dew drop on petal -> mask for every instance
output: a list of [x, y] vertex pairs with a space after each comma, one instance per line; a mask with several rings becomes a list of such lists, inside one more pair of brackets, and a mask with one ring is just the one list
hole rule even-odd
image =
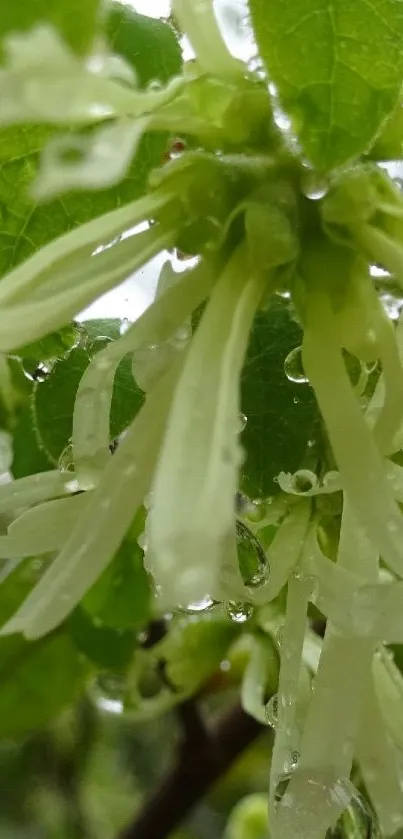
[[67, 472], [74, 472], [73, 448], [70, 442], [63, 450], [59, 458], [58, 463], [58, 468], [62, 473]]
[[296, 769], [298, 765], [300, 757], [298, 750], [292, 750], [290, 754], [285, 763], [284, 769], [286, 773], [290, 773]]
[[247, 526], [242, 522], [237, 519], [236, 526], [236, 538], [238, 562], [241, 573], [245, 586], [252, 589], [258, 588], [266, 584], [270, 575], [270, 567], [265, 553], [259, 541]]
[[253, 607], [251, 604], [235, 601], [229, 601], [226, 605], [227, 613], [230, 619], [235, 623], [239, 624], [244, 623], [249, 620], [253, 613]]
[[45, 381], [49, 375], [50, 371], [50, 367], [41, 362], [35, 369], [32, 375], [33, 380], [39, 383], [41, 383]]
[[210, 609], [214, 604], [213, 600], [210, 596], [206, 596], [198, 601], [196, 601], [191, 603], [186, 606], [183, 610], [189, 613], [195, 613], [204, 612]]
[[280, 626], [277, 630], [275, 636], [275, 640], [278, 647], [281, 648], [283, 644], [283, 626]]
[[267, 721], [270, 726], [274, 729], [276, 728], [278, 721], [278, 695], [274, 694], [267, 703], [265, 707], [265, 712]]

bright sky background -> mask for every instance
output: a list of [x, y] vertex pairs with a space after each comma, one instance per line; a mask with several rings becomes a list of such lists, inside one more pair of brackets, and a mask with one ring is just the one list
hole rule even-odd
[[[115, 317], [126, 318], [131, 321], [135, 320], [152, 301], [158, 279], [160, 268], [169, 255], [165, 252], [154, 259], [140, 271], [117, 288], [103, 296], [82, 313], [82, 318]], [[254, 54], [254, 47], [250, 36], [244, 24], [246, 0], [214, 0], [216, 13], [226, 41], [232, 53], [238, 57], [247, 60]], [[127, 5], [131, 5], [137, 12], [154, 17], [167, 17], [170, 12], [171, 0], [119, 0]], [[190, 45], [184, 44], [184, 54], [186, 58], [192, 56]], [[174, 267], [181, 269], [179, 265]]]

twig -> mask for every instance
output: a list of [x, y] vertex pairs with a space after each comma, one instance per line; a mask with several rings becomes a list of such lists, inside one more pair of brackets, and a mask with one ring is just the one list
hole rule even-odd
[[195, 707], [191, 704], [186, 710], [192, 717], [186, 721], [185, 741], [180, 749], [175, 763], [146, 802], [140, 812], [131, 823], [126, 826], [119, 835], [118, 839], [165, 839], [179, 825], [217, 779], [226, 772], [235, 759], [253, 742], [264, 729], [261, 725], [243, 711], [242, 706], [238, 703], [210, 728], [200, 728], [198, 719], [196, 731], [198, 735], [195, 743], [193, 735], [195, 720]]

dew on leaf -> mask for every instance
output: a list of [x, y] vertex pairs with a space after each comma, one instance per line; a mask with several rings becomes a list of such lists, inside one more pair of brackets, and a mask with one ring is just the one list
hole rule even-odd
[[301, 187], [302, 187], [302, 191], [306, 198], [313, 201], [318, 201], [326, 196], [328, 185], [319, 179], [315, 173], [309, 172], [303, 177]]
[[235, 601], [229, 601], [226, 606], [227, 610], [227, 614], [232, 621], [239, 624], [244, 623], [249, 620], [253, 613], [253, 607], [251, 604]]
[[40, 363], [35, 369], [32, 375], [32, 379], [36, 382], [40, 383], [46, 380], [50, 372], [50, 366]]
[[295, 347], [287, 356], [284, 363], [284, 370], [285, 374], [290, 381], [296, 383], [306, 383], [309, 381], [305, 374], [302, 364], [302, 347]]

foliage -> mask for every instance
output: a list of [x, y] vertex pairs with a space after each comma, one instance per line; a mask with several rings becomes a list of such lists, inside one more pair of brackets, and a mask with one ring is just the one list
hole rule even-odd
[[[91, 809], [91, 760], [108, 772], [96, 749], [114, 752], [121, 725], [168, 726], [179, 717], [186, 735], [172, 784], [191, 748], [186, 738], [192, 728], [201, 763], [189, 772], [203, 790], [266, 725], [271, 730], [268, 817], [261, 783], [235, 782], [224, 801], [217, 835], [314, 839], [389, 836], [403, 829], [403, 658], [403, 321], [400, 315], [403, 278], [402, 118], [403, 16], [401, 1], [249, 0], [242, 25], [250, 53], [240, 60], [229, 49], [210, 0], [174, 0], [170, 21], [151, 19], [115, 2], [23, 1], [0, 11], [0, 461], [7, 478], [0, 486], [0, 736], [15, 739], [19, 774], [31, 739], [38, 754], [51, 747], [66, 813], [65, 826], [46, 825], [49, 835], [112, 837], [132, 812], [128, 796], [139, 804], [142, 794], [123, 771], [117, 817]], [[153, 303], [136, 319], [90, 319], [82, 310], [165, 253]], [[229, 718], [245, 725], [237, 741], [219, 721], [208, 741], [218, 746], [215, 761], [206, 760], [198, 702], [211, 714], [236, 693], [242, 703]], [[121, 715], [109, 745], [105, 710]], [[187, 36], [196, 57], [183, 62], [181, 35]], [[24, 797], [21, 821], [37, 818]], [[76, 793], [80, 783], [86, 797], [84, 817]]]

